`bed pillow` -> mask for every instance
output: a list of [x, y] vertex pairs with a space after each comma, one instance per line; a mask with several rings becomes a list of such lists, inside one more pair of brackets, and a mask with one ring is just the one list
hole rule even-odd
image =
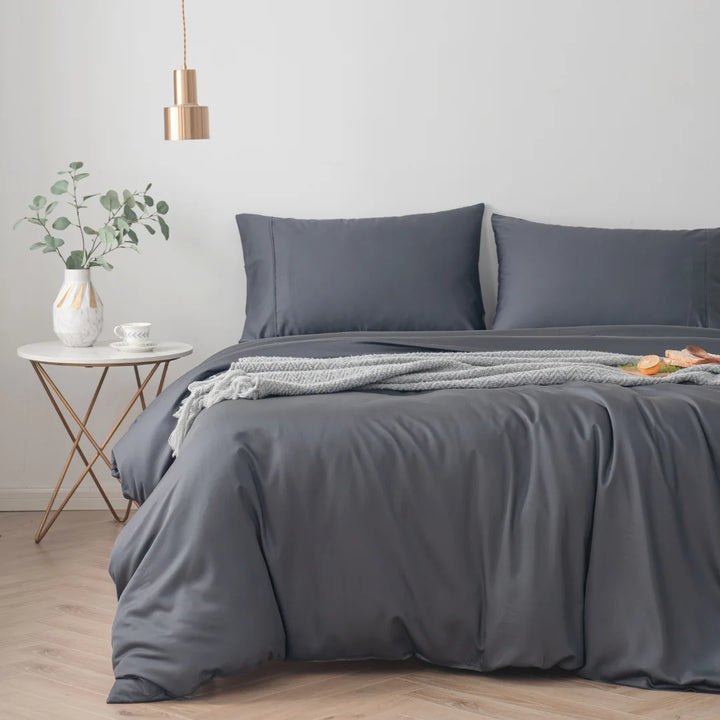
[[247, 279], [246, 321], [242, 339], [349, 331], [459, 330], [484, 328], [484, 314], [479, 280], [478, 257], [484, 205], [480, 205], [429, 214], [366, 219], [300, 220], [241, 213], [236, 218], [242, 241]]
[[595, 229], [542, 224], [494, 214], [492, 221], [498, 252], [498, 304], [494, 328], [501, 329], [596, 325], [675, 325], [720, 327], [720, 229], [672, 230]]

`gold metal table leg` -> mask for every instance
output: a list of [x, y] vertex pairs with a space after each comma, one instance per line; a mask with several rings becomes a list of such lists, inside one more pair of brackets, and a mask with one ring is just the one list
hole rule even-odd
[[164, 366], [157, 390], [156, 397], [162, 392], [166, 378], [167, 373], [170, 362], [169, 360], [164, 362]]
[[[39, 544], [86, 476], [90, 475], [114, 518], [118, 522], [124, 523], [128, 519], [133, 501], [129, 501], [122, 517], [115, 510], [100, 483], [93, 469], [95, 462], [101, 458], [110, 469], [111, 463], [104, 451], [110, 441], [139, 398], [145, 409], [144, 390], [161, 364], [165, 365], [157, 393], [161, 391], [170, 361], [154, 363], [143, 381], [141, 381], [137, 365], [133, 366], [138, 388], [130, 401], [113, 427], [101, 443], [97, 442], [86, 427], [110, 367], [104, 367], [87, 410], [82, 420], [73, 409], [40, 362], [32, 361], [31, 364], [73, 444], [62, 471], [35, 536], [35, 542]], [[58, 508], [52, 514], [52, 509], [76, 452], [86, 466]], [[83, 434], [97, 451], [89, 462], [79, 444]], [[80, 428], [76, 436], [72, 430], [57, 401], [58, 399]]]

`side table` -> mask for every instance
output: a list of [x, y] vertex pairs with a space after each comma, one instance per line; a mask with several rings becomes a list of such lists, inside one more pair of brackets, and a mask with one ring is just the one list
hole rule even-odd
[[[145, 390], [158, 369], [163, 365], [157, 388], [156, 396], [162, 391], [170, 362], [193, 353], [192, 345], [179, 342], [161, 342], [150, 352], [120, 352], [103, 343], [87, 348], [69, 348], [56, 341], [24, 345], [17, 349], [18, 356], [29, 361], [71, 440], [72, 446], [35, 536], [36, 544], [41, 541], [86, 476], [90, 475], [115, 520], [122, 523], [128, 519], [132, 504], [130, 500], [122, 516], [117, 513], [100, 483], [92, 467], [101, 458], [110, 469], [111, 463], [104, 450], [139, 399], [142, 409], [146, 407]], [[87, 425], [110, 368], [131, 367], [134, 373], [137, 389], [112, 428], [101, 442], [97, 441], [89, 431]], [[87, 409], [82, 417], [76, 412], [51, 378], [45, 366], [49, 365], [70, 366], [81, 368], [103, 368]], [[57, 509], [53, 513], [53, 507], [75, 453], [77, 453], [84, 464], [84, 469]], [[79, 444], [83, 434], [96, 451], [89, 461]], [[70, 419], [78, 425], [77, 433], [73, 432]], [[142, 380], [140, 369], [147, 366], [147, 372]], [[58, 402], [63, 406], [69, 417], [65, 416]]]

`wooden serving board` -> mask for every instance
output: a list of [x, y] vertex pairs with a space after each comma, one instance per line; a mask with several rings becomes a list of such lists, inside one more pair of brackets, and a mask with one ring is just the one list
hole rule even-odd
[[631, 375], [642, 377], [663, 377], [671, 374], [678, 368], [668, 369], [663, 369], [668, 366], [664, 366], [654, 375], [649, 376], [642, 373], [636, 368], [622, 367], [620, 369], [627, 373]]

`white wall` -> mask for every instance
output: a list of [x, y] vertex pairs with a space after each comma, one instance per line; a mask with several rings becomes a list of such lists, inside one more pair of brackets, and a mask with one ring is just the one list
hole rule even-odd
[[[497, 211], [545, 221], [622, 226], [682, 227], [720, 224], [720, 42], [720, 2], [707, 0], [188, 0], [189, 65], [198, 69], [200, 101], [210, 106], [211, 141], [172, 143], [162, 141], [162, 106], [171, 103], [171, 70], [180, 66], [179, 0], [2, 0], [0, 7], [0, 223], [3, 253], [0, 267], [2, 412], [0, 416], [0, 507], [41, 506], [64, 458], [67, 440], [29, 366], [15, 357], [16, 345], [52, 337], [50, 307], [63, 271], [54, 257], [30, 254], [26, 247], [37, 238], [29, 226], [12, 233], [10, 227], [33, 195], [46, 191], [66, 162], [83, 159], [92, 175], [86, 186], [98, 190], [154, 182], [157, 195], [170, 202], [171, 241], [145, 240], [142, 256], [123, 256], [112, 273], [97, 271], [96, 284], [105, 304], [106, 334], [117, 321], [151, 320], [159, 337], [191, 341], [198, 354], [172, 367], [176, 373], [239, 337], [243, 321], [244, 281], [234, 213], [244, 211], [318, 217], [398, 214], [449, 208], [484, 201]], [[56, 377], [77, 401], [89, 392], [91, 370], [57, 370]], [[132, 386], [128, 371], [110, 378], [106, 400], [120, 402]], [[487, 243], [483, 249], [483, 279], [490, 305], [494, 296], [493, 251]], [[113, 414], [100, 410], [97, 425], [106, 430]]]

